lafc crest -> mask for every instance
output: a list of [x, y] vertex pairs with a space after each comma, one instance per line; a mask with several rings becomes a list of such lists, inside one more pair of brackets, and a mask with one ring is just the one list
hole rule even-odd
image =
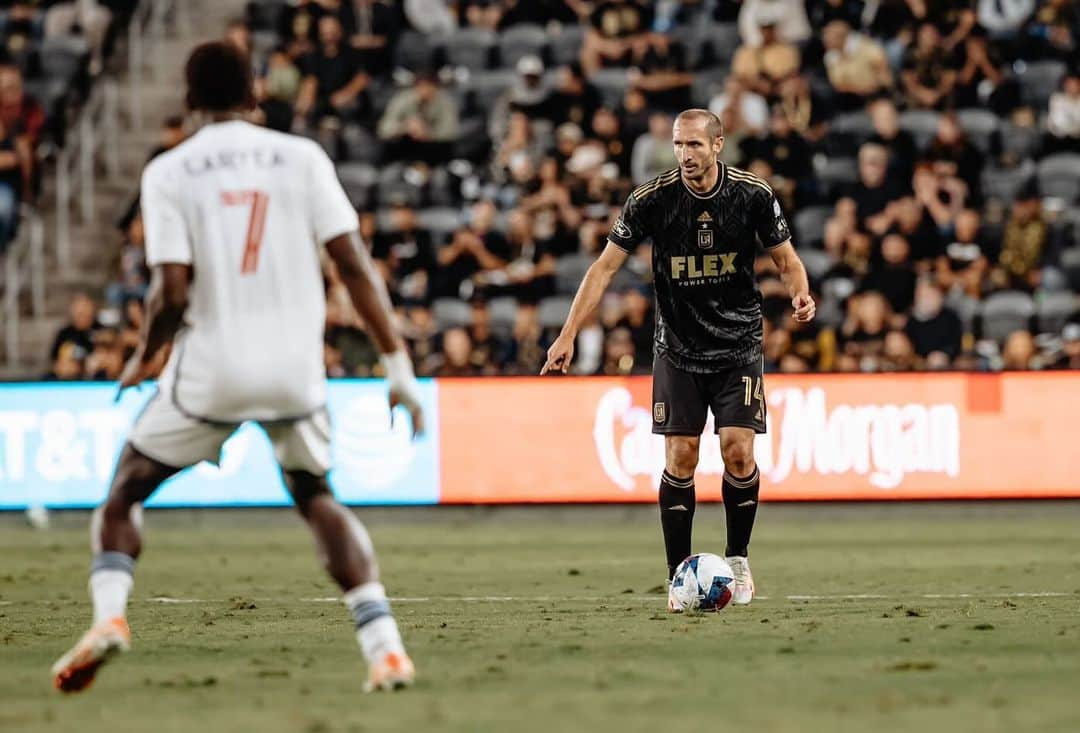
[[707, 211], [700, 214], [697, 219], [700, 228], [697, 231], [697, 243], [699, 248], [704, 250], [711, 249], [714, 245], [714, 233], [710, 226], [712, 222], [712, 218]]
[[662, 424], [666, 422], [666, 402], [655, 402], [653, 408], [653, 418], [655, 423]]

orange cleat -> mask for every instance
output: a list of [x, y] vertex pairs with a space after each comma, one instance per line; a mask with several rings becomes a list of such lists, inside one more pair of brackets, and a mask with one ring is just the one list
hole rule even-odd
[[93, 682], [98, 669], [114, 655], [130, 650], [130, 630], [124, 617], [116, 617], [95, 625], [83, 635], [77, 644], [53, 665], [54, 685], [58, 690], [66, 693], [79, 692], [89, 687]]
[[370, 666], [368, 679], [364, 686], [364, 692], [383, 691], [391, 691], [405, 688], [413, 684], [415, 677], [415, 671], [413, 663], [404, 652], [388, 652], [375, 663]]

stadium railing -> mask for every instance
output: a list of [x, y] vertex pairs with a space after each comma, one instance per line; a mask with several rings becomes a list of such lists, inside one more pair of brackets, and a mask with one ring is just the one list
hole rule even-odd
[[189, 6], [182, 0], [141, 0], [128, 26], [127, 45], [128, 61], [127, 65], [131, 124], [136, 134], [141, 133], [143, 128], [143, 90], [148, 76], [154, 80], [160, 76], [163, 65], [169, 60], [168, 56], [160, 51], [160, 40], [165, 37], [168, 19], [171, 13], [175, 30], [184, 35], [190, 27]]
[[14, 368], [20, 363], [20, 338], [21, 316], [20, 302], [23, 292], [29, 290], [33, 317], [43, 316], [45, 307], [44, 223], [38, 211], [27, 203], [20, 206], [21, 220], [19, 234], [10, 244], [4, 260], [4, 297], [2, 306], [6, 360], [8, 366]]

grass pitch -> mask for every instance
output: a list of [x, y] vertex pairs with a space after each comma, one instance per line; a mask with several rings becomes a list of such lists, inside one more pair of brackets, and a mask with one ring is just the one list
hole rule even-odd
[[[357, 512], [369, 522], [402, 629], [421, 676], [416, 689], [390, 696], [362, 696], [363, 669], [346, 611], [318, 567], [305, 528], [285, 512], [148, 513], [146, 544], [130, 611], [134, 650], [105, 668], [93, 688], [81, 696], [63, 697], [50, 688], [49, 665], [82, 633], [89, 618], [85, 517], [60, 517], [65, 527], [36, 533], [4, 517], [0, 539], [0, 731], [20, 732], [77, 730], [81, 733], [260, 731], [636, 731], [733, 729], [752, 731], [1080, 731], [1080, 504], [1032, 505], [764, 506], [751, 554], [761, 597], [751, 606], [703, 616], [669, 616], [654, 589], [662, 578], [662, 547], [654, 508], [478, 511]], [[722, 507], [698, 508], [695, 550], [723, 552]]]

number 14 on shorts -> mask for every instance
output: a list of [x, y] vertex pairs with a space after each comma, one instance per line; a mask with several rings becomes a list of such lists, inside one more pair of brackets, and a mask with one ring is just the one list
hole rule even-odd
[[251, 206], [243, 253], [240, 272], [244, 275], [253, 274], [257, 269], [259, 251], [261, 247], [269, 197], [267, 193], [257, 190], [239, 190], [221, 192], [221, 199], [224, 206]]

